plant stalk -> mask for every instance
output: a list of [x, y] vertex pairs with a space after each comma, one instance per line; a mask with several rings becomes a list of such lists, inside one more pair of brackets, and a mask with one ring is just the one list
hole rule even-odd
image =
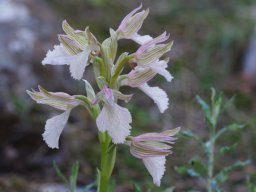
[[[107, 132], [101, 132], [99, 131], [98, 135], [100, 143], [101, 149], [101, 162], [100, 169], [98, 172], [98, 187], [97, 192], [107, 192], [110, 178], [111, 177], [115, 162], [116, 156], [116, 152], [115, 150], [110, 153], [111, 142], [111, 138], [108, 134]], [[95, 108], [92, 113], [94, 115], [92, 115], [95, 121], [100, 112], [98, 108]]]
[[214, 154], [215, 148], [215, 133], [216, 127], [214, 124], [210, 132], [210, 145], [209, 149], [208, 164], [208, 169], [207, 186], [207, 191], [209, 192], [213, 192], [213, 187], [212, 183], [213, 185], [214, 170], [214, 166], [215, 152]]
[[106, 132], [104, 133], [99, 132], [99, 138], [101, 146], [101, 167], [100, 171], [98, 187], [98, 192], [107, 192], [109, 182], [111, 174], [112, 174], [112, 170], [106, 168], [111, 165], [108, 165], [108, 159], [111, 158], [110, 155], [109, 150], [111, 139], [110, 137]]

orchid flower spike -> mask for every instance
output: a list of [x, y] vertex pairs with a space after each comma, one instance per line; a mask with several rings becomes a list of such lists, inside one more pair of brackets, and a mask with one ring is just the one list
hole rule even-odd
[[83, 76], [85, 69], [89, 64], [89, 59], [90, 53], [96, 54], [99, 50], [98, 41], [89, 30], [88, 26], [85, 31], [75, 30], [64, 20], [62, 24], [63, 29], [67, 35], [59, 35], [59, 39], [60, 43], [59, 45], [55, 45], [53, 51], [49, 50], [45, 58], [43, 59], [42, 64], [44, 65], [48, 64], [53, 65], [69, 65], [70, 72], [72, 77], [76, 79], [80, 80]]
[[115, 100], [117, 99], [121, 99], [127, 102], [129, 101], [132, 96], [133, 95], [125, 95], [118, 91], [112, 90], [106, 86], [104, 86], [102, 90], [97, 94], [97, 100], [92, 102], [94, 104], [100, 101], [103, 101], [104, 103], [103, 107], [101, 111], [96, 120], [97, 128], [98, 126], [99, 131], [103, 132], [107, 131], [110, 136], [111, 136], [113, 143], [117, 144], [118, 143], [124, 143], [127, 136], [129, 136], [131, 127], [130, 124], [132, 121], [132, 117], [129, 111], [125, 108], [118, 105]]
[[179, 132], [180, 128], [179, 127], [174, 129], [165, 131], [160, 133], [148, 133], [133, 137], [129, 137], [126, 142], [130, 147], [130, 151], [133, 156], [142, 160], [145, 166], [149, 172], [153, 179], [154, 184], [160, 187], [161, 179], [163, 176], [165, 171], [165, 167], [166, 157], [167, 156], [172, 153], [172, 146], [175, 142], [176, 138], [174, 136]]
[[53, 107], [62, 111], [64, 111], [62, 114], [55, 116], [51, 118], [46, 121], [45, 130], [43, 134], [43, 138], [47, 145], [51, 148], [59, 148], [59, 139], [60, 135], [62, 132], [66, 123], [67, 123], [70, 113], [72, 109], [80, 104], [80, 103], [75, 97], [63, 92], [49, 92], [40, 86], [39, 87], [39, 91], [33, 91], [35, 90], [29, 91], [27, 89], [27, 94], [34, 100], [39, 104], [45, 104]]
[[142, 3], [141, 5], [129, 13], [122, 21], [117, 30], [118, 38], [119, 39], [131, 39], [139, 44], [143, 44], [151, 40], [152, 38], [152, 37], [148, 35], [144, 35], [142, 36], [138, 34], [138, 32], [142, 25], [145, 19], [149, 13], [149, 9], [138, 12], [142, 7]]

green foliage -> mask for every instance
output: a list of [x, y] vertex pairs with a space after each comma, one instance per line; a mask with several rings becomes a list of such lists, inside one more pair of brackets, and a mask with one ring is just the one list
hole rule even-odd
[[198, 96], [196, 98], [198, 103], [203, 111], [209, 130], [209, 137], [205, 140], [199, 137], [191, 131], [182, 131], [181, 135], [195, 140], [200, 143], [203, 148], [205, 156], [204, 161], [199, 159], [190, 159], [188, 167], [183, 166], [174, 168], [180, 174], [186, 174], [192, 177], [195, 177], [199, 179], [203, 179], [207, 183], [206, 187], [208, 192], [221, 192], [220, 184], [227, 181], [231, 172], [237, 169], [242, 168], [246, 166], [252, 162], [250, 160], [244, 161], [237, 161], [234, 163], [222, 168], [219, 172], [216, 172], [215, 167], [215, 161], [220, 158], [224, 155], [235, 151], [237, 146], [237, 142], [229, 146], [225, 146], [218, 148], [216, 146], [216, 141], [220, 138], [226, 133], [241, 130], [245, 128], [245, 125], [234, 123], [232, 123], [219, 129], [217, 129], [219, 118], [222, 113], [229, 104], [233, 102], [234, 98], [231, 99], [224, 103], [222, 93], [217, 94], [213, 88], [212, 91], [210, 102], [208, 103]]
[[251, 161], [249, 160], [245, 161], [238, 161], [234, 163], [229, 166], [225, 167], [218, 173], [216, 175], [214, 179], [215, 182], [217, 183], [221, 183], [225, 182], [228, 178], [229, 174], [233, 171], [239, 168], [242, 168], [251, 163]]
[[73, 163], [71, 170], [71, 174], [69, 178], [69, 179], [63, 174], [57, 165], [56, 162], [53, 162], [53, 166], [57, 174], [62, 180], [65, 184], [69, 190], [69, 192], [75, 192], [76, 190], [77, 177], [79, 169], [79, 163], [77, 162]]
[[247, 177], [247, 188], [248, 192], [256, 192], [256, 185], [254, 182], [253, 184], [250, 177]]

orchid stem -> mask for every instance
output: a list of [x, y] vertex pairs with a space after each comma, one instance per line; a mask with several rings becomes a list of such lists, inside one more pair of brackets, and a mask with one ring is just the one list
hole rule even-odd
[[112, 170], [107, 169], [108, 165], [108, 159], [112, 157], [109, 157], [109, 155], [112, 155], [108, 153], [111, 140], [110, 136], [105, 132], [106, 133], [99, 132], [99, 138], [101, 145], [101, 167], [100, 174], [98, 186], [98, 192], [107, 192], [109, 180], [112, 173]]
[[215, 143], [216, 127], [216, 123], [215, 123], [211, 126], [210, 135], [210, 142], [209, 140], [210, 144], [209, 150], [208, 163], [208, 169], [207, 186], [207, 191], [209, 192], [213, 192], [213, 180], [214, 168], [215, 150]]
[[[116, 156], [116, 150], [110, 150], [111, 144], [111, 138], [108, 134], [107, 132], [101, 132], [99, 131], [98, 135], [100, 143], [101, 149], [101, 162], [100, 169], [98, 172], [98, 187], [97, 192], [107, 192], [109, 184], [110, 177], [111, 177], [115, 162]], [[100, 112], [99, 109], [98, 110], [94, 110], [93, 115], [93, 119], [94, 117], [95, 121]]]

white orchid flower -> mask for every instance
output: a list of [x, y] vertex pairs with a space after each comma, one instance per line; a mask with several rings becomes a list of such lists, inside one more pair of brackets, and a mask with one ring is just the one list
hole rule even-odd
[[166, 157], [167, 156], [172, 153], [172, 146], [175, 142], [176, 138], [174, 136], [179, 132], [180, 128], [179, 127], [174, 129], [165, 131], [160, 133], [148, 133], [133, 137], [129, 137], [127, 140], [126, 145], [127, 143], [130, 147], [130, 151], [133, 156], [142, 160], [145, 166], [152, 177], [155, 185], [160, 186], [161, 180], [163, 176], [165, 171], [165, 167]]
[[62, 132], [68, 120], [71, 110], [75, 107], [79, 105], [79, 101], [75, 99], [75, 97], [63, 92], [49, 92], [41, 87], [40, 85], [39, 87], [39, 91], [33, 91], [35, 90], [29, 91], [27, 90], [28, 95], [39, 104], [45, 104], [51, 106], [64, 112], [59, 115], [55, 116], [51, 118], [46, 121], [45, 130], [43, 134], [43, 139], [50, 148], [59, 148], [59, 139]]
[[142, 7], [142, 3], [141, 5], [129, 13], [122, 21], [117, 30], [118, 38], [119, 39], [130, 39], [136, 42], [141, 45], [153, 39], [152, 38], [152, 37], [148, 35], [139, 35], [138, 32], [142, 25], [149, 12], [149, 9], [138, 12]]
[[157, 105], [162, 114], [168, 107], [169, 103], [169, 99], [167, 95], [163, 90], [158, 87], [151, 87], [146, 83], [150, 80], [157, 74], [159, 74], [165, 78], [169, 83], [173, 79], [172, 75], [165, 69], [169, 66], [167, 64], [169, 60], [159, 60], [162, 55], [167, 52], [171, 50], [172, 43], [162, 44], [162, 42], [166, 41], [170, 36], [164, 32], [164, 33], [142, 45], [140, 47], [135, 54], [135, 58], [133, 58], [133, 62], [137, 64], [137, 66], [121, 79], [121, 86], [125, 86], [124, 85], [132, 87], [137, 87], [150, 97]]
[[99, 49], [98, 47], [96, 38], [89, 32], [88, 26], [85, 31], [81, 31], [75, 30], [68, 25], [67, 21], [63, 21], [63, 29], [67, 35], [59, 35], [59, 39], [60, 43], [59, 45], [55, 45], [53, 50], [48, 51], [46, 56], [41, 63], [44, 65], [48, 64], [51, 65], [69, 65], [71, 75], [74, 79], [78, 79], [78, 80], [82, 79], [85, 69], [89, 64], [89, 56], [91, 52], [95, 52]]
[[131, 127], [130, 124], [132, 121], [132, 117], [129, 111], [125, 108], [120, 106], [115, 102], [115, 98], [124, 100], [128, 102], [130, 100], [131, 96], [132, 95], [124, 95], [117, 91], [114, 91], [110, 89], [106, 86], [105, 85], [100, 93], [99, 91], [97, 102], [93, 101], [93, 105], [101, 100], [104, 101], [104, 105], [101, 111], [96, 120], [97, 128], [98, 126], [99, 131], [103, 132], [107, 131], [110, 136], [111, 136], [113, 143], [117, 144], [118, 143], [124, 143], [127, 136], [129, 136]]

